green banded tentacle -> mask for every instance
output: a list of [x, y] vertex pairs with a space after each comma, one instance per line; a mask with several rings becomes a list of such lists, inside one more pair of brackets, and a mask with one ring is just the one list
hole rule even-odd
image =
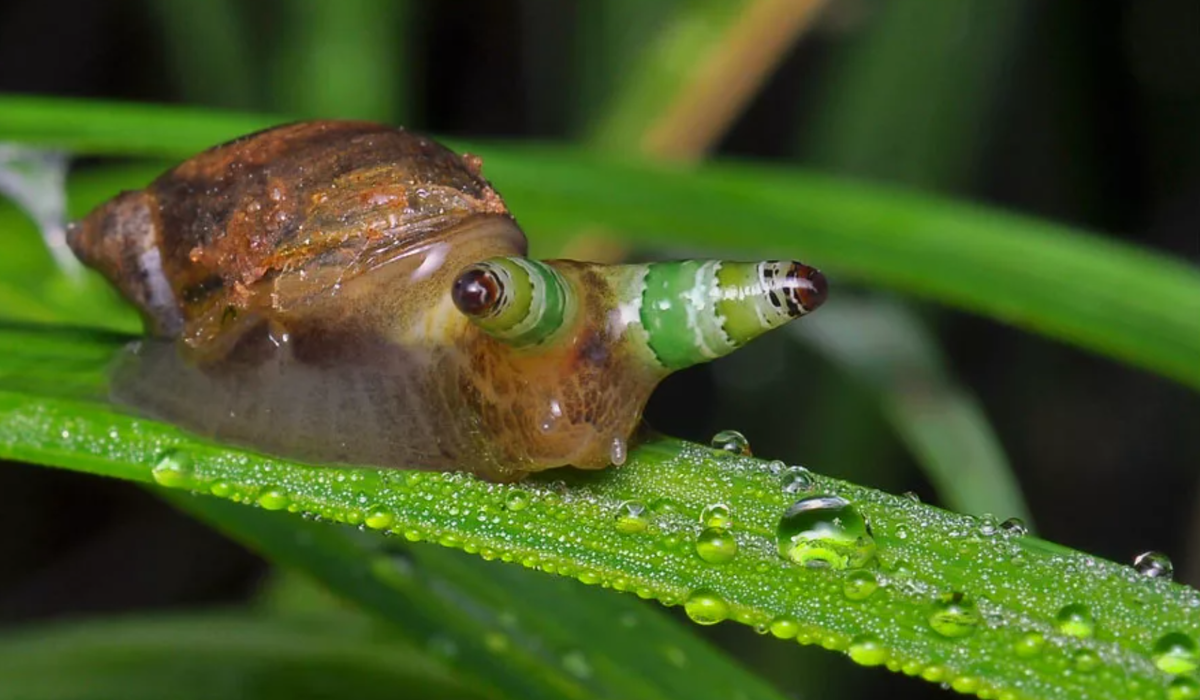
[[546, 340], [561, 328], [573, 303], [573, 290], [557, 270], [541, 262], [518, 257], [491, 258], [473, 265], [460, 276], [460, 280], [470, 275], [482, 276], [495, 286], [496, 298], [478, 313], [465, 312], [472, 321], [491, 336], [517, 347], [536, 345]]
[[818, 271], [793, 261], [771, 261], [752, 263], [717, 261], [685, 261], [647, 264], [637, 286], [639, 319], [645, 330], [645, 342], [659, 363], [668, 370], [676, 370], [725, 355], [765, 332], [816, 308], [825, 298], [825, 280]]

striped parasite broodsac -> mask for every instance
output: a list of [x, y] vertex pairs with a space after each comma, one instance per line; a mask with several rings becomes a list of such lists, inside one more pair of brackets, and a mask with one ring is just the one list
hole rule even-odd
[[486, 479], [511, 482], [532, 472], [567, 465], [593, 469], [621, 463], [653, 387], [672, 371], [725, 355], [760, 334], [817, 308], [827, 295], [822, 273], [798, 262], [689, 261], [623, 265], [528, 259], [525, 237], [497, 192], [481, 175], [481, 162], [402, 129], [361, 122], [317, 121], [277, 127], [207, 150], [160, 176], [143, 190], [122, 193], [70, 226], [68, 240], [77, 257], [106, 276], [143, 314], [148, 334], [124, 350], [111, 379], [112, 398], [135, 411], [222, 441], [314, 464], [471, 471]]

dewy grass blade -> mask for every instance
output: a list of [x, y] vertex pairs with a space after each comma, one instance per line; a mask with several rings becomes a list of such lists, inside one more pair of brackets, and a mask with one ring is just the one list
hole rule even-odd
[[[182, 489], [271, 510], [293, 511], [453, 548], [680, 606], [702, 624], [728, 619], [767, 628], [777, 636], [844, 651], [861, 664], [880, 665], [989, 697], [1126, 699], [1161, 698], [1169, 684], [1188, 684], [1196, 663], [1194, 641], [1200, 633], [1200, 595], [1196, 591], [977, 520], [806, 472], [667, 439], [652, 439], [631, 454], [626, 466], [597, 473], [561, 472], [516, 485], [490, 485], [463, 474], [360, 469], [320, 469], [293, 464], [195, 439], [174, 428], [124, 415], [88, 395], [66, 396], [51, 364], [13, 384], [10, 376], [0, 378], [0, 456]], [[47, 353], [46, 343], [25, 338], [0, 360], [5, 366]], [[1172, 655], [1154, 650], [1182, 638]], [[856, 514], [864, 518], [872, 533], [855, 529]], [[824, 569], [801, 566], [798, 562], [832, 564]], [[797, 500], [806, 505], [784, 517]]]

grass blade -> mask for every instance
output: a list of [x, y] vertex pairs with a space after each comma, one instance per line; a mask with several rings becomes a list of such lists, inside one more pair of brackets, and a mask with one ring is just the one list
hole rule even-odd
[[[13, 340], [0, 361], [15, 369], [0, 378], [0, 457], [195, 491], [265, 508], [303, 512], [502, 560], [686, 607], [695, 619], [713, 622], [726, 618], [771, 628], [775, 635], [845, 651], [858, 663], [886, 666], [973, 693], [1054, 700], [1082, 697], [1133, 700], [1161, 697], [1174, 678], [1157, 667], [1154, 646], [1170, 632], [1200, 637], [1200, 593], [980, 521], [817, 475], [782, 472], [769, 463], [665, 439], [654, 439], [633, 451], [626, 466], [597, 473], [564, 472], [510, 486], [484, 483], [464, 474], [303, 467], [195, 439], [172, 427], [120, 414], [87, 391], [73, 392], [90, 375], [102, 386], [102, 363], [88, 371], [84, 358], [75, 363], [76, 378], [67, 383], [52, 364], [32, 362], [60, 344], [64, 354], [84, 352], [81, 338], [59, 339], [47, 332], [40, 342]], [[803, 568], [780, 556], [775, 535], [783, 513], [799, 496], [838, 495], [851, 503], [873, 527], [878, 567], [863, 569], [880, 585], [864, 597], [855, 571]], [[699, 521], [719, 503], [731, 512], [735, 556], [719, 564], [698, 554]], [[958, 621], [945, 625], [943, 596], [963, 596], [975, 602]], [[1061, 623], [1065, 607], [1085, 604], [1095, 626]], [[337, 548], [331, 572], [361, 557]], [[96, 337], [86, 351], [97, 353], [109, 340]]]

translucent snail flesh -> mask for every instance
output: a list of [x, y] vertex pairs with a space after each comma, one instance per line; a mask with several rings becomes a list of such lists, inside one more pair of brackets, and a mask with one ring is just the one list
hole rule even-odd
[[765, 331], [817, 308], [827, 292], [821, 273], [800, 263], [695, 261], [625, 265], [527, 259], [525, 237], [495, 190], [481, 175], [479, 158], [463, 156], [402, 129], [360, 122], [317, 121], [277, 127], [207, 150], [161, 176], [143, 190], [122, 193], [70, 227], [68, 239], [77, 257], [106, 276], [142, 312], [149, 336], [126, 350], [112, 377], [113, 398], [135, 410], [220, 440], [316, 464], [467, 470], [492, 480], [516, 480], [534, 471], [568, 465], [592, 469], [620, 462], [652, 388], [672, 371], [726, 354]]

